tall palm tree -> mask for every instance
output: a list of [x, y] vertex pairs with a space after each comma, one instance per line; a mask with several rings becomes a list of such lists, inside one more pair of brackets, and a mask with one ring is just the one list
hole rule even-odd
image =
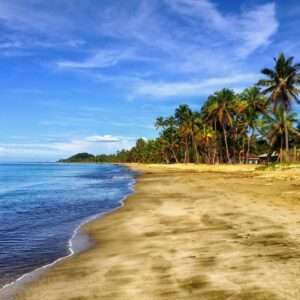
[[165, 129], [161, 135], [162, 140], [166, 145], [167, 149], [171, 149], [169, 150], [171, 151], [176, 163], [179, 163], [179, 161], [177, 157], [176, 152], [175, 150], [179, 148], [179, 136], [178, 131], [175, 125], [175, 119], [172, 117], [170, 117], [166, 119], [167, 128]]
[[[178, 135], [178, 131], [176, 127], [176, 121], [174, 117], [162, 118], [164, 117], [158, 117], [156, 120], [155, 125], [156, 129], [162, 128], [162, 132], [160, 134], [160, 138], [159, 140], [163, 145], [162, 149], [166, 151], [170, 150], [177, 164], [179, 161], [176, 154], [175, 149], [179, 147], [178, 142], [179, 137]], [[164, 152], [164, 156], [166, 155]]]
[[241, 122], [243, 125], [247, 134], [248, 142], [247, 150], [246, 155], [246, 162], [248, 162], [251, 145], [253, 136], [255, 131], [258, 131], [262, 122], [261, 122], [260, 118], [262, 114], [268, 114], [268, 111], [265, 106], [266, 100], [264, 96], [257, 87], [251, 87], [244, 90], [242, 94], [240, 95], [241, 99], [239, 110], [242, 113]]
[[273, 112], [277, 111], [277, 106], [281, 105], [283, 110], [285, 139], [285, 146], [286, 152], [288, 152], [289, 146], [289, 142], [287, 120], [287, 114], [291, 109], [294, 102], [300, 104], [299, 97], [300, 91], [297, 87], [300, 83], [300, 76], [299, 71], [300, 67], [300, 63], [293, 64], [294, 58], [292, 57], [286, 58], [284, 54], [280, 53], [277, 59], [274, 57], [275, 65], [274, 69], [265, 68], [261, 70], [261, 73], [267, 76], [269, 78], [260, 80], [257, 84], [259, 86], [265, 87], [264, 94], [270, 94], [267, 102], [273, 104]]
[[273, 115], [264, 115], [264, 128], [268, 137], [270, 147], [273, 148], [276, 144], [280, 143], [280, 159], [282, 162], [283, 156], [283, 149], [284, 141], [286, 137], [285, 132], [285, 128], [287, 128], [289, 133], [296, 134], [294, 135], [300, 136], [300, 132], [294, 128], [293, 124], [297, 121], [297, 114], [289, 112], [286, 114], [283, 107], [279, 105], [276, 112], [273, 113]]
[[227, 162], [231, 162], [228, 145], [227, 129], [231, 127], [234, 121], [234, 112], [233, 107], [235, 99], [235, 95], [233, 91], [228, 89], [223, 89], [216, 92], [209, 97], [207, 101], [203, 107], [202, 112], [204, 115], [204, 117], [216, 130], [217, 124], [222, 128], [226, 152]]
[[193, 113], [189, 121], [189, 125], [191, 129], [191, 137], [194, 148], [195, 156], [195, 162], [198, 163], [200, 162], [198, 147], [198, 142], [196, 138], [196, 136], [200, 133], [203, 122], [203, 121], [199, 113], [195, 112], [196, 113]]
[[188, 105], [184, 104], [185, 105], [180, 105], [175, 111], [175, 118], [177, 122], [179, 129], [179, 134], [182, 139], [185, 148], [184, 153], [184, 162], [187, 163], [190, 161], [189, 154], [189, 147], [191, 140], [192, 130], [190, 125], [190, 121], [192, 117], [193, 113], [191, 109], [190, 109]]

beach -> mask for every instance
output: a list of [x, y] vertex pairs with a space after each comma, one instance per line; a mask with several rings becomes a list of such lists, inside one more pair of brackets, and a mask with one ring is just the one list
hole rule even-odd
[[254, 166], [248, 166], [144, 165], [130, 164], [130, 168], [141, 172], [134, 189], [135, 193], [128, 197], [123, 208], [85, 225], [82, 230], [93, 240], [93, 247], [84, 252], [62, 260], [18, 295], [18, 300], [101, 299], [130, 299], [134, 300], [179, 299], [300, 299], [300, 174], [298, 170], [254, 172]]

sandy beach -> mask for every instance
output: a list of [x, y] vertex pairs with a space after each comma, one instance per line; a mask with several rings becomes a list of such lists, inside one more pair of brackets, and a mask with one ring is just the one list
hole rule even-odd
[[105, 299], [129, 299], [133, 300], [180, 299], [300, 299], [300, 172], [291, 170], [268, 172], [254, 172], [254, 166], [204, 166], [184, 165], [180, 166], [132, 165], [129, 167], [143, 172], [135, 186], [135, 193], [127, 199], [124, 207], [102, 218], [88, 224], [82, 229], [94, 240], [94, 245], [91, 249], [62, 261], [34, 282], [18, 295], [18, 300]]

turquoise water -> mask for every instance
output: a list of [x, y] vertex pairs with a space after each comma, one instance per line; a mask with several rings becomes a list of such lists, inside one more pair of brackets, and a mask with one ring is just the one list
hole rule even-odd
[[120, 207], [124, 198], [132, 192], [135, 174], [122, 166], [114, 165], [79, 164], [0, 164], [0, 288], [14, 281], [24, 274], [51, 263], [60, 258], [69, 255], [73, 252], [72, 245], [75, 230], [83, 223], [95, 217]]

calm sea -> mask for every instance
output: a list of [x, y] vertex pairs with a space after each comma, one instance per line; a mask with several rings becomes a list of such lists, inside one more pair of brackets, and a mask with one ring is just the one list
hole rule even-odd
[[122, 166], [114, 165], [79, 164], [0, 164], [0, 288], [7, 284], [12, 282], [24, 274], [51, 263], [60, 258], [69, 255], [73, 252], [74, 241], [74, 233], [80, 225], [102, 214], [113, 210], [121, 206], [124, 198], [132, 192], [135, 174]]

